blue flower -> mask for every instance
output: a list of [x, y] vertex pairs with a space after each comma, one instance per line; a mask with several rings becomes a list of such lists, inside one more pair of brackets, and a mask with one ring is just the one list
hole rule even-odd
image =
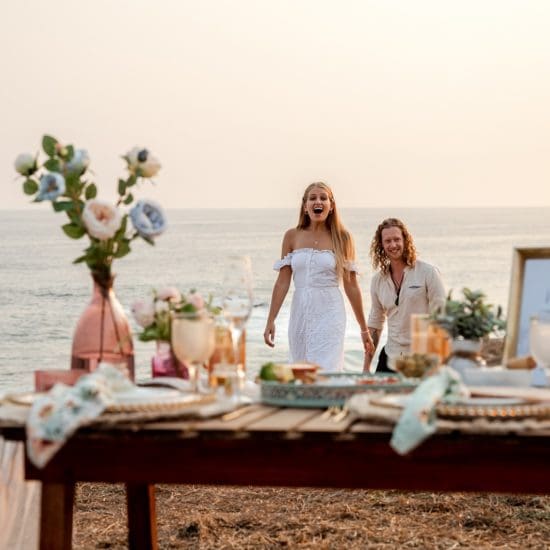
[[129, 213], [133, 225], [135, 229], [142, 237], [150, 239], [159, 235], [166, 229], [166, 217], [160, 205], [150, 200], [139, 200]]
[[39, 192], [36, 197], [36, 201], [48, 200], [53, 201], [65, 192], [66, 186], [64, 177], [58, 173], [48, 173], [40, 177], [40, 183]]
[[66, 168], [69, 173], [75, 173], [79, 175], [85, 172], [90, 163], [90, 158], [88, 152], [84, 149], [76, 149], [73, 156], [71, 160], [67, 163]]

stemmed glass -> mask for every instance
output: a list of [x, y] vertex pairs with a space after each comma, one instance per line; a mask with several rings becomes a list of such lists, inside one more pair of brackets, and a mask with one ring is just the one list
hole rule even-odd
[[201, 366], [209, 359], [213, 352], [215, 347], [215, 329], [212, 317], [203, 313], [188, 313], [187, 312], [174, 314], [171, 327], [171, 341], [173, 350], [178, 360], [185, 364], [188, 368], [192, 391], [196, 393], [198, 390], [198, 379]]
[[548, 384], [546, 368], [550, 367], [550, 310], [544, 310], [531, 317], [530, 322], [529, 338], [530, 346], [530, 352], [537, 364], [532, 376], [532, 385], [540, 386], [544, 386]]
[[224, 275], [222, 289], [223, 295], [222, 302], [223, 314], [228, 321], [232, 339], [234, 361], [233, 374], [238, 378], [243, 376], [244, 366], [241, 362], [240, 347], [240, 341], [246, 324], [250, 316], [253, 307], [252, 274], [251, 262], [249, 256], [232, 256], [227, 259]]

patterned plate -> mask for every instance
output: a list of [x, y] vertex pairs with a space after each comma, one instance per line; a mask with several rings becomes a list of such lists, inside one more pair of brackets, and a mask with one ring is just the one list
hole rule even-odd
[[438, 417], [446, 418], [461, 419], [489, 418], [494, 419], [507, 419], [511, 420], [529, 418], [539, 418], [550, 417], [550, 404], [534, 404], [530, 403], [516, 404], [510, 404], [505, 401], [510, 401], [503, 398], [501, 403], [498, 403], [495, 397], [491, 402], [487, 402], [486, 398], [479, 398], [479, 402], [475, 403], [476, 398], [471, 398], [468, 403], [460, 404], [445, 404], [441, 403], [437, 405], [436, 410]]
[[307, 384], [296, 381], [292, 383], [282, 383], [271, 381], [261, 381], [261, 401], [265, 404], [279, 406], [313, 408], [324, 408], [334, 406], [343, 406], [346, 400], [354, 394], [375, 391], [396, 392], [411, 392], [418, 384], [417, 380], [407, 379], [398, 374], [376, 374], [335, 373], [320, 375], [318, 381], [312, 384]]

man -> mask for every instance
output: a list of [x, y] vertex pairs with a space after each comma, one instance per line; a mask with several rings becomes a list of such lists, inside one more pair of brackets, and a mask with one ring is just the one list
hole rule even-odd
[[[368, 321], [369, 330], [376, 348], [378, 344], [384, 323], [387, 318], [388, 328], [387, 342], [380, 352], [376, 372], [392, 372], [388, 365], [388, 360], [409, 353], [411, 339], [410, 332], [410, 315], [416, 313], [429, 313], [444, 305], [446, 296], [440, 273], [436, 267], [417, 259], [416, 252], [412, 237], [403, 222], [395, 218], [388, 218], [379, 225], [372, 242], [370, 252], [373, 268], [377, 271], [371, 282], [371, 309]], [[366, 353], [363, 371], [369, 372], [372, 355]]]

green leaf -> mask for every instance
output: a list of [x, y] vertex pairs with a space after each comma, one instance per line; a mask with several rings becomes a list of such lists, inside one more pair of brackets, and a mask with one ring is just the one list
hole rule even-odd
[[134, 198], [132, 194], [133, 193], [129, 193], [127, 197], [124, 199], [123, 203], [127, 205], [131, 203], [134, 199]]
[[72, 201], [54, 201], [56, 202], [52, 202], [52, 204], [54, 211], [59, 212], [64, 211], [68, 211], [72, 209], [73, 205]]
[[128, 218], [128, 214], [125, 214], [122, 219], [120, 227], [116, 233], [115, 235], [115, 239], [117, 239], [124, 236], [126, 232]]
[[69, 161], [73, 158], [74, 154], [74, 147], [73, 145], [69, 145], [65, 148], [67, 149], [67, 153], [65, 157], [67, 161]]
[[118, 244], [117, 250], [116, 251], [114, 255], [115, 258], [121, 258], [128, 254], [131, 251], [128, 239], [122, 239]]
[[86, 200], [94, 199], [97, 195], [97, 188], [95, 184], [91, 182], [85, 189], [85, 196]]
[[159, 338], [159, 332], [156, 326], [154, 324], [150, 326], [143, 329], [143, 332], [139, 334], [139, 340], [145, 342], [149, 341], [158, 340]]
[[140, 235], [140, 237], [148, 243], [153, 246], [155, 245], [155, 243], [153, 239], [144, 235]]
[[48, 156], [53, 157], [56, 153], [56, 146], [59, 142], [53, 137], [48, 135], [44, 135], [42, 139], [42, 147], [44, 151]]
[[118, 193], [120, 196], [124, 196], [126, 191], [126, 187], [127, 185], [125, 180], [119, 179], [118, 184]]
[[38, 183], [34, 180], [30, 178], [28, 178], [23, 184], [23, 189], [24, 193], [28, 195], [32, 195], [36, 193], [37, 192], [39, 188]]
[[61, 165], [58, 159], [53, 158], [49, 158], [44, 164], [44, 167], [48, 170], [52, 172], [56, 172], [61, 173]]
[[62, 228], [66, 235], [74, 239], [78, 239], [85, 235], [85, 231], [84, 228], [74, 223], [69, 223], [62, 226]]
[[75, 259], [72, 263], [74, 264], [81, 263], [87, 260], [87, 258], [86, 254]]
[[192, 304], [190, 303], [186, 303], [182, 308], [178, 309], [179, 312], [188, 313], [195, 313], [197, 312], [197, 308]]

